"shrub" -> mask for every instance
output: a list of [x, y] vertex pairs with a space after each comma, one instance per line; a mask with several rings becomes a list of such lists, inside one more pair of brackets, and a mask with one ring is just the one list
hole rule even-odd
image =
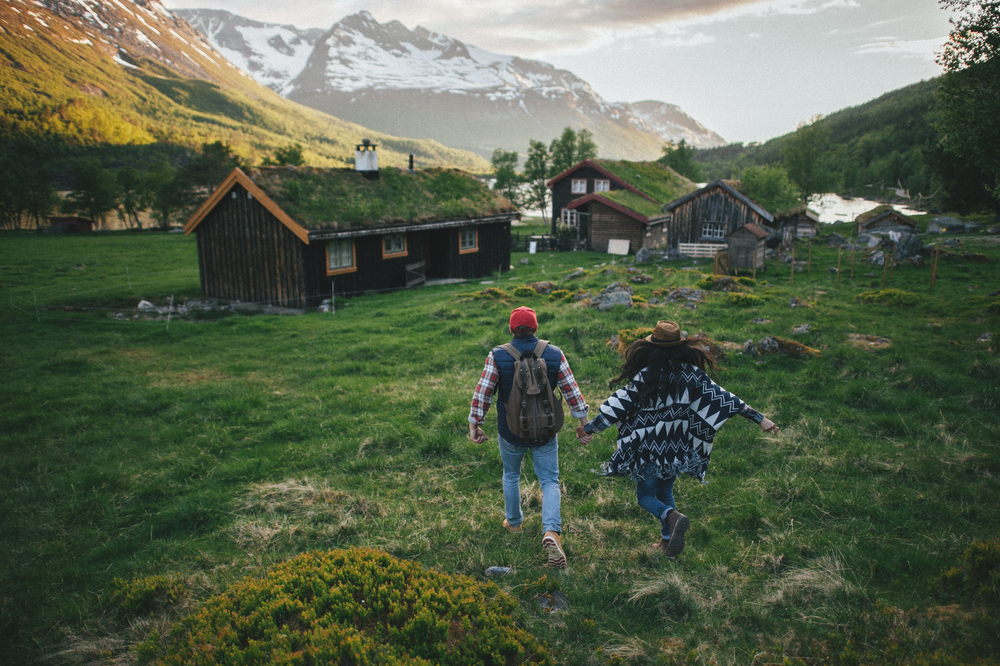
[[533, 288], [525, 286], [517, 286], [514, 291], [514, 296], [520, 298], [535, 296], [538, 294]]
[[568, 290], [562, 289], [558, 289], [551, 292], [550, 296], [550, 300], [559, 300], [563, 301], [567, 300], [567, 298], [572, 296], [572, 292]]
[[973, 594], [986, 603], [996, 608], [1000, 608], [1000, 537], [985, 541], [976, 541], [967, 548], [960, 559], [960, 564], [942, 573], [940, 583], [945, 587], [956, 588], [961, 591]]
[[123, 615], [135, 615], [149, 613], [170, 603], [174, 603], [180, 599], [184, 592], [183, 586], [179, 583], [171, 580], [164, 576], [151, 576], [129, 581], [117, 578], [113, 581], [115, 588], [109, 599], [110, 605]]
[[727, 294], [727, 303], [730, 305], [740, 307], [756, 307], [764, 304], [765, 300], [763, 297], [752, 294], [734, 292]]
[[879, 304], [891, 306], [911, 306], [917, 304], [921, 298], [918, 295], [910, 292], [906, 292], [896, 289], [885, 289], [875, 292], [865, 292], [857, 295], [856, 300], [862, 303], [866, 303]]
[[492, 583], [479, 583], [466, 576], [452, 576], [432, 571], [373, 549], [352, 549], [306, 553], [273, 567], [263, 579], [246, 579], [209, 601], [182, 622], [161, 663], [178, 665], [271, 663], [292, 664], [318, 663], [407, 665], [430, 664], [553, 664], [551, 657], [536, 639], [510, 621], [519, 604]]
[[631, 329], [621, 329], [618, 333], [616, 337], [611, 339], [611, 344], [623, 357], [625, 352], [632, 343], [641, 338], [644, 338], [653, 333], [654, 328], [648, 327], [639, 327]]

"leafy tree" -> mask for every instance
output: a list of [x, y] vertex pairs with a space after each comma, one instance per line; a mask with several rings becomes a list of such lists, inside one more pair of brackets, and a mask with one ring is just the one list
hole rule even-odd
[[180, 175], [181, 180], [187, 183], [193, 188], [211, 190], [218, 186], [233, 169], [241, 166], [240, 160], [232, 151], [229, 144], [219, 141], [211, 143], [203, 143], [201, 153], [184, 167]]
[[0, 149], [0, 226], [7, 228], [19, 228], [32, 224], [38, 229], [49, 214], [58, 208], [61, 200], [53, 183], [51, 163], [54, 151], [50, 145], [22, 138], [3, 145]]
[[585, 159], [593, 159], [597, 157], [597, 147], [593, 139], [593, 133], [586, 129], [582, 129], [578, 134], [570, 127], [566, 127], [559, 138], [552, 140], [549, 147], [550, 175], [554, 176], [559, 174]]
[[273, 159], [269, 157], [265, 158], [262, 163], [265, 166], [302, 166], [305, 162], [302, 152], [303, 148], [299, 143], [293, 144], [295, 145], [277, 149]]
[[681, 175], [695, 182], [701, 182], [703, 177], [701, 168], [694, 160], [695, 149], [687, 144], [683, 138], [678, 144], [668, 143], [662, 147], [663, 156], [656, 161], [671, 168]]
[[959, 16], [950, 20], [953, 26], [943, 52], [937, 60], [947, 70], [937, 91], [938, 113], [938, 128], [942, 136], [941, 143], [946, 150], [970, 161], [985, 174], [987, 189], [997, 202], [993, 206], [1000, 220], [1000, 131], [1000, 27], [1000, 3], [989, 0], [938, 0], [943, 7], [960, 12]]
[[529, 149], [525, 164], [523, 177], [528, 186], [526, 199], [523, 203], [532, 208], [540, 209], [542, 213], [543, 223], [546, 222], [550, 193], [547, 183], [549, 171], [549, 153], [543, 141], [529, 140]]
[[73, 184], [72, 189], [63, 204], [64, 211], [84, 217], [93, 221], [99, 228], [104, 226], [107, 214], [117, 208], [119, 200], [117, 179], [114, 173], [101, 167], [99, 161], [93, 158], [78, 158], [70, 165], [70, 174]]
[[119, 170], [116, 175], [118, 190], [118, 217], [128, 226], [134, 226], [141, 230], [142, 226], [138, 214], [149, 207], [152, 197], [149, 188], [148, 179], [144, 174], [133, 167], [127, 166]]
[[498, 148], [493, 151], [491, 162], [494, 169], [495, 181], [492, 189], [500, 191], [515, 205], [521, 205], [522, 194], [519, 188], [522, 180], [516, 172], [519, 156], [516, 151], [505, 151]]
[[822, 191], [827, 183], [826, 173], [823, 163], [823, 156], [828, 147], [830, 132], [829, 127], [816, 117], [809, 123], [800, 124], [796, 132], [785, 140], [781, 150], [784, 166], [789, 176], [801, 189], [806, 200], [814, 193]]
[[184, 175], [177, 169], [167, 164], [162, 164], [147, 176], [147, 185], [151, 198], [151, 208], [162, 229], [169, 229], [171, 222], [178, 213], [186, 208], [191, 203], [192, 195], [191, 189], [185, 181]]
[[802, 194], [798, 187], [792, 182], [784, 168], [780, 166], [753, 166], [745, 168], [741, 175], [740, 191], [772, 213], [779, 214], [789, 213], [802, 206]]

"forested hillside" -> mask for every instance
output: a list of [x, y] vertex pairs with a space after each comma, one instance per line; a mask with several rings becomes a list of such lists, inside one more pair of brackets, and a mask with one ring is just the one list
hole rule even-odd
[[696, 151], [694, 159], [700, 166], [706, 180], [738, 177], [747, 166], [781, 165], [806, 194], [824, 191], [834, 191], [857, 196], [892, 196], [898, 194], [939, 207], [965, 211], [990, 206], [981, 186], [968, 186], [982, 177], [939, 149], [940, 136], [935, 126], [935, 92], [941, 82], [938, 78], [895, 90], [865, 104], [844, 109], [802, 126], [795, 132], [772, 139], [762, 144], [731, 144], [724, 147]]

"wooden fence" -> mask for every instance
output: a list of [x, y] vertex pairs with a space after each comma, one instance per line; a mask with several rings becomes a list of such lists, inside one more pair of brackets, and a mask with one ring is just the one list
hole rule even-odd
[[678, 243], [678, 249], [681, 254], [688, 257], [699, 258], [704, 257], [711, 258], [715, 258], [717, 251], [729, 249], [727, 244], [684, 243]]

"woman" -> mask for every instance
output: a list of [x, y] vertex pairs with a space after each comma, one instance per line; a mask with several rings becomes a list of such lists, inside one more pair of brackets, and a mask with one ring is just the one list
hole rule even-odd
[[716, 368], [714, 359], [702, 348], [702, 337], [683, 337], [677, 323], [660, 320], [651, 335], [632, 344], [626, 352], [620, 375], [611, 381], [610, 388], [624, 381], [628, 382], [604, 402], [597, 417], [588, 424], [577, 429], [577, 436], [586, 445], [596, 433], [618, 423], [617, 450], [603, 468], [606, 475], [629, 475], [636, 482], [637, 504], [661, 520], [661, 536], [655, 546], [672, 560], [684, 549], [684, 535], [690, 524], [689, 518], [676, 510], [672, 490], [676, 477], [683, 472], [704, 483], [715, 433], [731, 416], [738, 414], [759, 424], [764, 432], [777, 433], [778, 428], [774, 423], [714, 382], [705, 372], [706, 367]]

